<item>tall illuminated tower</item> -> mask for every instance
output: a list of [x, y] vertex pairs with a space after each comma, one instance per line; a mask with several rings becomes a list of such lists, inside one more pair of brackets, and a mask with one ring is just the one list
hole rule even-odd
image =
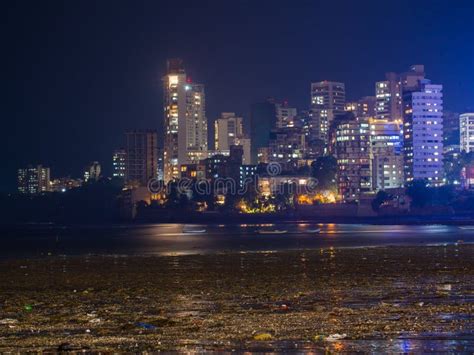
[[311, 117], [312, 134], [313, 138], [322, 140], [326, 144], [328, 144], [328, 133], [331, 125], [336, 117], [345, 113], [345, 84], [343, 83], [327, 81], [321, 81], [323, 82], [311, 83]]
[[402, 117], [402, 85], [400, 75], [393, 73], [387, 73], [385, 81], [377, 82], [375, 86], [376, 100], [376, 118], [391, 121], [401, 121]]
[[164, 142], [164, 177], [165, 183], [180, 176], [180, 166], [184, 164], [189, 164], [196, 163], [200, 160], [206, 158], [208, 146], [207, 137], [207, 121], [205, 113], [205, 94], [204, 85], [191, 82], [186, 75], [182, 60], [180, 59], [170, 59], [167, 64], [167, 74], [163, 77], [164, 99], [164, 131], [165, 135]]
[[407, 182], [415, 180], [427, 180], [430, 185], [437, 186], [443, 184], [444, 173], [443, 164], [443, 96], [442, 92], [443, 86], [433, 84], [427, 79], [418, 80], [418, 87], [412, 87], [412, 91], [405, 91], [403, 99], [404, 111], [404, 122], [403, 126], [404, 142], [405, 168], [405, 178]]

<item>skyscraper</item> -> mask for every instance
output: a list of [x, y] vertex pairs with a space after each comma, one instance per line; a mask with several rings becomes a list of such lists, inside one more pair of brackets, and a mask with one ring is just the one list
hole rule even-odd
[[345, 87], [344, 83], [325, 81], [314, 83], [311, 84], [311, 113], [312, 117], [311, 121], [312, 131], [312, 138], [323, 140], [327, 145], [328, 141], [328, 131], [331, 124], [337, 115], [343, 115], [345, 111]]
[[205, 113], [205, 96], [204, 85], [191, 82], [187, 77], [182, 60], [178, 59], [168, 60], [167, 73], [163, 78], [164, 98], [164, 121], [165, 125], [164, 154], [164, 180], [167, 182], [175, 178], [179, 178], [180, 165], [195, 163], [204, 158], [207, 154], [208, 147], [207, 136], [207, 121]]
[[467, 153], [474, 152], [474, 113], [464, 113], [459, 116], [460, 126], [460, 150]]
[[19, 193], [26, 194], [38, 194], [43, 192], [47, 192], [51, 190], [50, 185], [50, 168], [44, 167], [41, 165], [33, 166], [29, 166], [18, 170], [18, 174], [17, 178], [18, 188]]
[[147, 186], [151, 178], [152, 179], [157, 178], [158, 168], [158, 159], [157, 132], [152, 130], [136, 130], [126, 132], [126, 145], [125, 149], [126, 157], [125, 172], [126, 182], [133, 184], [138, 184], [141, 186]]
[[430, 80], [423, 79], [418, 81], [418, 85], [414, 87], [414, 82], [411, 82], [409, 87], [404, 89], [403, 102], [404, 121], [403, 124], [405, 167], [405, 178], [407, 182], [419, 179], [427, 180], [432, 185], [436, 186], [443, 184], [443, 102], [442, 85], [431, 84]]
[[250, 125], [251, 143], [251, 156], [252, 164], [256, 164], [258, 160], [257, 156], [259, 148], [268, 147], [270, 132], [276, 125], [276, 109], [274, 99], [269, 99], [264, 102], [255, 103], [251, 105]]

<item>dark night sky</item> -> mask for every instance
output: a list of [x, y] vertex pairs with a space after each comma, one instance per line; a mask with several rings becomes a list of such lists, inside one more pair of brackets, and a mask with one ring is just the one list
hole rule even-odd
[[213, 120], [220, 111], [235, 111], [248, 117], [249, 104], [269, 96], [287, 100], [301, 110], [309, 105], [309, 82], [326, 79], [345, 82], [349, 100], [374, 93], [374, 81], [383, 80], [385, 71], [404, 71], [410, 64], [425, 64], [429, 79], [445, 85], [445, 107], [450, 110], [461, 111], [474, 106], [474, 5], [472, 1], [301, 1], [231, 0], [202, 1], [122, 1], [115, 0], [17, 1], [2, 5], [3, 86], [0, 191], [15, 188], [16, 169], [24, 164], [41, 162], [52, 168], [52, 175], [79, 175], [86, 162], [98, 159], [109, 172], [112, 149], [121, 145], [123, 130], [130, 128], [161, 128], [162, 118], [160, 78], [164, 71], [166, 58], [178, 56], [184, 58], [189, 76], [206, 85], [208, 119]]

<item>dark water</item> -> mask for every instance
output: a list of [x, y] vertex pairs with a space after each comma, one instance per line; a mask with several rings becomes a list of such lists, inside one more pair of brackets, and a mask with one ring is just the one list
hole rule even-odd
[[[0, 257], [38, 256], [50, 254], [78, 255], [91, 254], [144, 255], [173, 255], [207, 253], [292, 250], [346, 247], [361, 247], [399, 245], [435, 245], [474, 242], [474, 227], [463, 226], [427, 225], [423, 226], [344, 224], [316, 224], [294, 223], [277, 225], [270, 224], [212, 225], [196, 225], [174, 224], [67, 227], [44, 225], [33, 225], [0, 229]], [[262, 231], [274, 234], [261, 234]], [[319, 228], [320, 234], [314, 231]]]

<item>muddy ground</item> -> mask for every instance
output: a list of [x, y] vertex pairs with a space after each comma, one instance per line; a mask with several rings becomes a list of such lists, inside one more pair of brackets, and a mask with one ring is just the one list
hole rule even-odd
[[52, 255], [44, 258], [0, 260], [0, 351], [52, 350], [135, 351], [158, 350], [289, 350], [294, 349], [324, 351], [474, 351], [474, 245], [337, 249], [257, 253], [151, 257], [95, 256], [69, 257]]

